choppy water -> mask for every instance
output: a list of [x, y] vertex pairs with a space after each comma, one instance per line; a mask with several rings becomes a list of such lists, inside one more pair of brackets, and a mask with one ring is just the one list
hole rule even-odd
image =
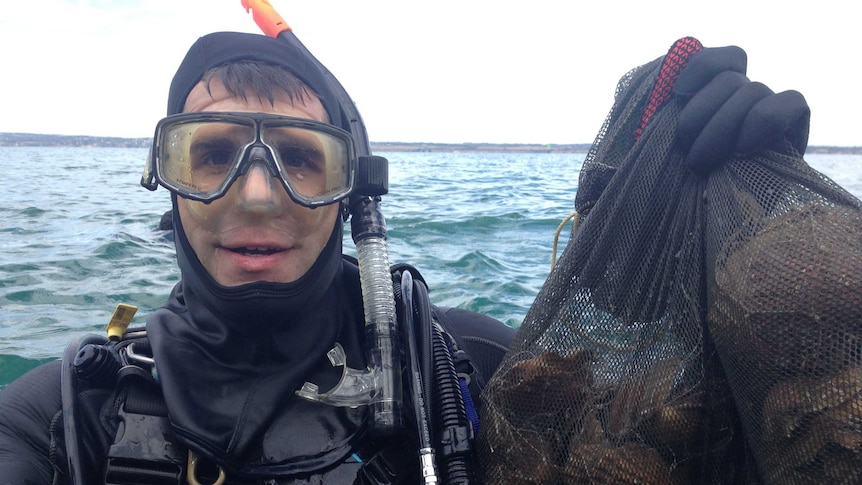
[[[144, 149], [96, 148], [0, 148], [0, 335], [0, 387], [38, 363], [58, 357], [67, 342], [76, 334], [101, 331], [117, 303], [130, 303], [140, 307], [134, 323], [142, 324], [146, 316], [160, 305], [178, 278], [172, 242], [156, 229], [160, 216], [170, 205], [167, 191], [150, 192], [137, 185], [145, 156]], [[383, 153], [390, 160], [390, 194], [384, 198], [383, 207], [389, 229], [390, 261], [415, 264], [430, 283], [432, 301], [441, 305], [456, 306], [488, 314], [517, 327], [549, 272], [553, 233], [561, 220], [572, 210], [582, 154], [435, 153]], [[806, 160], [858, 196], [862, 196], [862, 155], [809, 155]], [[347, 234], [344, 247], [353, 247]], [[564, 230], [559, 251], [566, 242]]]

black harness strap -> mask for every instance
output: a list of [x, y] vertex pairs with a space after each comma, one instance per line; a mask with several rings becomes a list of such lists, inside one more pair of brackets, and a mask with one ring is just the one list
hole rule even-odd
[[184, 483], [186, 465], [187, 451], [176, 444], [164, 401], [159, 388], [153, 384], [142, 382], [131, 382], [123, 389], [119, 398], [123, 399], [118, 418], [120, 422], [115, 443], [110, 447], [106, 464], [105, 483], [111, 485], [179, 485]]

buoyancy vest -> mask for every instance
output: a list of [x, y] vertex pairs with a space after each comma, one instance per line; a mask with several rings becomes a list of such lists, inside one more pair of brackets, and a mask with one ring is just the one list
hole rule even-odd
[[[222, 469], [192, 452], [176, 438], [153, 365], [146, 333], [140, 329], [128, 332], [119, 349], [110, 350], [122, 355], [122, 365], [110, 387], [80, 376], [74, 365], [66, 366], [64, 381], [75, 381], [72, 391], [77, 396], [89, 396], [90, 404], [84, 405], [64, 401], [64, 414], [74, 418], [72, 424], [85, 424], [89, 428], [100, 428], [101, 433], [71, 429], [67, 418], [66, 433], [74, 434], [69, 451], [71, 467], [87, 468], [78, 472], [86, 483], [128, 484], [195, 483], [218, 483]], [[382, 442], [368, 439], [365, 425], [366, 408], [341, 408], [292, 398], [265, 432], [243, 466], [229, 470], [227, 483], [338, 483], [379, 484], [416, 483], [418, 479], [417, 448], [414, 423], [407, 423], [401, 436]], [[473, 398], [478, 398], [483, 378], [458, 343], [459, 337], [443, 331], [447, 349], [451, 353], [471, 421], [477, 420], [472, 405]], [[65, 360], [74, 362], [86, 345], [106, 347], [104, 339], [89, 338], [76, 345], [71, 345]], [[97, 419], [93, 419], [93, 398], [96, 394], [104, 399]], [[325, 384], [328, 372], [309, 377]], [[445, 445], [451, 454], [462, 451], [456, 445]], [[445, 313], [434, 310], [434, 318], [439, 321]], [[401, 270], [413, 268], [403, 265], [392, 269], [396, 274]], [[82, 436], [88, 440], [88, 444], [79, 444]]]
[[[152, 484], [219, 483], [220, 476], [225, 475], [224, 484], [337, 483], [382, 484], [408, 483], [415, 478], [410, 455], [411, 443], [408, 435], [387, 443], [376, 443], [365, 439], [365, 408], [339, 408], [298, 399], [290, 400], [289, 405], [266, 432], [259, 445], [257, 462], [227, 473], [216, 465], [196, 455], [177, 441], [172, 429], [164, 399], [158, 386], [137, 375], [120, 384], [111, 401], [105, 403], [106, 415], [116, 411], [113, 421], [115, 436], [104, 460], [103, 483], [115, 485]], [[267, 465], [264, 460], [286, 456], [293, 458]]]

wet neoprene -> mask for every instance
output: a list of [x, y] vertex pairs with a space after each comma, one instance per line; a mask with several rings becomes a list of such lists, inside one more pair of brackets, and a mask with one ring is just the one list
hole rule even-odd
[[678, 121], [677, 136], [680, 145], [688, 151], [686, 163], [696, 173], [707, 174], [733, 154], [748, 155], [764, 149], [779, 148], [784, 137], [799, 153], [804, 153], [808, 139], [810, 110], [803, 96], [797, 91], [787, 91], [776, 94], [763, 84], [749, 81], [745, 76], [747, 59], [744, 51], [740, 47], [730, 46], [718, 48], [705, 48], [695, 54], [674, 84], [674, 92], [685, 104]]

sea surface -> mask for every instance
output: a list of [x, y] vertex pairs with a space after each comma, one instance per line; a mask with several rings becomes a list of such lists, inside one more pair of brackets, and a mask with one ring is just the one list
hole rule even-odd
[[[162, 214], [171, 207], [167, 190], [147, 191], [138, 184], [146, 155], [145, 149], [70, 147], [0, 147], [0, 388], [33, 366], [59, 357], [70, 338], [86, 333], [101, 333], [118, 302], [139, 306], [133, 324], [142, 326], [148, 314], [162, 304], [178, 277], [172, 240], [156, 227]], [[407, 262], [416, 266], [429, 283], [433, 303], [483, 312], [517, 328], [550, 271], [554, 231], [572, 210], [579, 172], [585, 154], [539, 153], [379, 153], [390, 160], [390, 194], [383, 198], [383, 212], [387, 220], [390, 263]], [[862, 155], [811, 155], [805, 160], [858, 197], [862, 197]], [[347, 224], [344, 244], [347, 253], [354, 253]], [[570, 226], [562, 231], [558, 252], [565, 246]]]

